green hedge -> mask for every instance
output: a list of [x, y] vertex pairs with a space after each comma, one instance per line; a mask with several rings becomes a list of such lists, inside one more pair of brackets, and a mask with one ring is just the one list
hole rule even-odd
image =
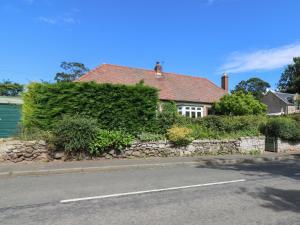
[[153, 130], [156, 124], [156, 112], [158, 100], [157, 90], [153, 88], [140, 84], [128, 86], [124, 85], [100, 84], [92, 82], [87, 83], [71, 82], [60, 82], [55, 84], [41, 83], [32, 83], [28, 86], [28, 90], [24, 93], [23, 120], [24, 127], [36, 127], [45, 130], [51, 129], [55, 121], [60, 119], [64, 115], [73, 115], [77, 114], [97, 119], [99, 124], [100, 128], [111, 130], [122, 130], [134, 134], [138, 133], [142, 131]]
[[267, 136], [271, 137], [280, 138], [284, 140], [289, 140], [293, 141], [300, 140], [300, 127], [296, 120], [298, 118], [287, 116], [289, 117], [283, 116], [281, 117], [276, 117], [270, 118], [266, 124], [264, 124], [266, 125], [261, 127], [262, 132]]
[[209, 138], [214, 139], [231, 138], [235, 138], [247, 136], [260, 136], [260, 128], [261, 124], [265, 124], [267, 121], [267, 116], [261, 116], [250, 115], [246, 116], [209, 116], [195, 120], [187, 118], [181, 118], [177, 121], [177, 125], [189, 127], [193, 130], [193, 137], [196, 139], [202, 139]]

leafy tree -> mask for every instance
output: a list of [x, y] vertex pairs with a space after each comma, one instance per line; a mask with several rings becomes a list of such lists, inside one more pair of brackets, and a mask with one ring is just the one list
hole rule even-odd
[[22, 84], [16, 83], [9, 81], [2, 81], [4, 82], [0, 83], [0, 96], [17, 96], [22, 92], [24, 88]]
[[251, 93], [245, 94], [242, 92], [237, 92], [230, 95], [226, 95], [221, 98], [219, 102], [214, 103], [213, 108], [216, 114], [223, 115], [230, 115], [234, 116], [245, 115], [256, 115], [265, 113], [267, 109], [266, 105], [262, 104], [259, 100], [255, 99], [255, 98]]
[[278, 84], [278, 89], [283, 92], [292, 93], [300, 93], [300, 57], [294, 57], [293, 60], [294, 64], [291, 64], [287, 66], [287, 67], [282, 74]]
[[84, 66], [86, 65], [76, 62], [62, 62], [60, 66], [60, 67], [65, 71], [56, 73], [56, 75], [54, 79], [58, 82], [69, 82], [73, 81], [77, 79], [90, 70]]
[[245, 94], [251, 93], [255, 98], [260, 100], [262, 97], [264, 92], [266, 92], [267, 88], [270, 88], [270, 84], [267, 82], [266, 82], [259, 78], [255, 77], [247, 80], [246, 81], [244, 80], [237, 84], [235, 88], [232, 92], [233, 93], [239, 92], [240, 91], [244, 93]]

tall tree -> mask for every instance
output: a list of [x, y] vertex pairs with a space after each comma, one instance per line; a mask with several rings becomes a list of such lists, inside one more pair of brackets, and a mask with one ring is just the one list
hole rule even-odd
[[255, 77], [247, 80], [246, 81], [244, 80], [237, 84], [234, 90], [232, 91], [233, 93], [242, 92], [245, 94], [251, 93], [256, 99], [261, 99], [264, 93], [266, 92], [267, 88], [270, 88], [270, 84], [267, 82], [266, 82], [259, 78]]
[[0, 83], [0, 96], [17, 96], [22, 92], [24, 88], [22, 84], [16, 83], [8, 80]]
[[278, 89], [283, 92], [292, 93], [300, 93], [300, 57], [294, 57], [293, 60], [294, 63], [287, 66], [287, 67], [282, 74], [278, 84]]
[[77, 79], [90, 70], [84, 66], [86, 65], [76, 62], [62, 62], [60, 66], [60, 67], [65, 71], [56, 73], [56, 75], [54, 79], [58, 82], [69, 82], [73, 81]]

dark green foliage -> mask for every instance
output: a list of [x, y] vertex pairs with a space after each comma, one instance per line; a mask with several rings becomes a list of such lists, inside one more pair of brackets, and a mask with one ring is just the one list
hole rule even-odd
[[294, 64], [291, 64], [287, 66], [287, 67], [282, 74], [278, 84], [278, 88], [281, 92], [292, 93], [300, 93], [300, 57], [295, 57], [294, 59], [293, 57]]
[[90, 145], [90, 154], [95, 155], [97, 155], [103, 153], [103, 152], [111, 150], [111, 149], [119, 151], [131, 145], [133, 138], [132, 136], [121, 131], [110, 131], [102, 129], [99, 129], [95, 139]]
[[58, 82], [69, 82], [73, 81], [77, 79], [89, 71], [89, 69], [85, 67], [85, 65], [81, 63], [75, 62], [62, 62], [60, 66], [64, 71], [65, 72], [60, 72], [56, 73], [56, 75], [54, 79]]
[[251, 93], [256, 99], [260, 100], [265, 92], [266, 92], [267, 88], [270, 88], [270, 84], [266, 82], [259, 78], [255, 77], [247, 80], [246, 81], [244, 80], [240, 82], [236, 85], [234, 91], [233, 89], [232, 93], [240, 92], [240, 91], [244, 93], [245, 94]]
[[141, 84], [129, 86], [123, 85], [101, 84], [97, 84], [93, 82], [88, 83], [70, 82], [60, 82], [55, 84], [37, 83], [33, 83], [28, 86], [28, 91], [24, 94], [23, 117], [23, 124], [27, 127], [36, 127], [45, 130], [49, 130], [55, 121], [61, 118], [63, 114], [72, 115], [77, 114], [97, 119], [100, 128], [111, 130], [122, 130], [132, 134], [137, 134], [142, 131], [153, 130], [156, 124], [156, 113], [158, 97], [156, 89], [145, 86]]
[[274, 118], [270, 118], [266, 124], [266, 125], [261, 127], [261, 131], [267, 136], [271, 137], [280, 138], [286, 140], [300, 140], [300, 128], [296, 121], [291, 118], [285, 117], [276, 117]]
[[221, 98], [219, 102], [214, 103], [213, 108], [216, 114], [221, 115], [241, 116], [242, 115], [257, 115], [266, 113], [267, 109], [267, 106], [261, 103], [259, 100], [255, 99], [251, 93], [245, 94], [242, 92], [238, 92], [230, 95], [226, 95]]
[[23, 85], [9, 81], [4, 81], [0, 83], [0, 96], [16, 96], [20, 95], [20, 94], [23, 90]]
[[60, 148], [64, 149], [65, 152], [70, 153], [80, 153], [84, 152], [89, 151], [90, 147], [90, 143], [94, 141], [97, 135], [98, 129], [96, 120], [88, 117], [79, 116], [78, 114], [74, 116], [64, 116], [61, 120], [57, 122], [53, 128], [54, 142], [55, 146], [59, 149]]
[[163, 134], [165, 134], [166, 133], [168, 129], [170, 129], [177, 120], [179, 116], [175, 102], [161, 102], [162, 110], [161, 112], [158, 112], [157, 118], [157, 122], [158, 130], [157, 128], [158, 133]]

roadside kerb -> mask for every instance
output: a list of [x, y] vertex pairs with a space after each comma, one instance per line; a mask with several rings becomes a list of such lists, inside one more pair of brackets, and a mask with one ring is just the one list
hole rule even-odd
[[210, 159], [200, 158], [193, 161], [178, 162], [154, 163], [146, 163], [136, 164], [120, 165], [104, 166], [84, 167], [80, 167], [66, 168], [56, 169], [34, 170], [14, 171], [0, 172], [0, 178], [6, 177], [23, 176], [32, 176], [47, 175], [58, 174], [75, 173], [79, 173], [96, 172], [118, 170], [134, 168], [141, 168], [162, 167], [166, 167], [182, 165], [210, 166], [227, 165], [247, 163], [249, 164], [254, 163], [258, 163], [273, 162], [287, 160], [293, 160], [300, 159], [300, 155], [284, 155], [280, 156], [264, 157], [242, 158], [227, 159], [225, 158], [216, 158]]

